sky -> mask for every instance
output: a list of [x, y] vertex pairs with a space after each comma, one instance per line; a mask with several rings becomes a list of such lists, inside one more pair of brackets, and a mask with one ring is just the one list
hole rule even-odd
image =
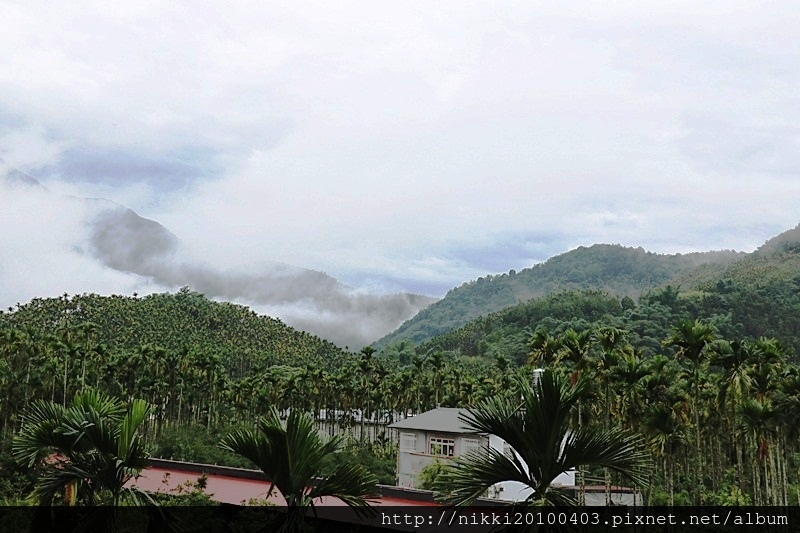
[[40, 181], [52, 195], [35, 188], [0, 187], [0, 306], [63, 292], [148, 292], [170, 284], [145, 274], [111, 268], [91, 248], [90, 208], [57, 198], [106, 198], [159, 223], [180, 243], [181, 264], [200, 264], [214, 272], [263, 273], [280, 263], [329, 274], [361, 296], [408, 292], [440, 297], [449, 289], [479, 276], [524, 268], [581, 245], [616, 243], [666, 253], [729, 249], [749, 251], [800, 221], [800, 14], [792, 2], [438, 2], [193, 2], [146, 0], [131, 2], [0, 1], [0, 171], [18, 170]]

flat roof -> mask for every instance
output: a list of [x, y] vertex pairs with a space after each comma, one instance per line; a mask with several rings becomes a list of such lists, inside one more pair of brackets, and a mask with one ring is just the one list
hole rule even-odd
[[459, 416], [468, 412], [468, 409], [462, 408], [442, 408], [440, 407], [394, 423], [389, 425], [388, 428], [399, 429], [403, 429], [460, 434], [477, 434], [478, 432], [466, 428], [463, 423], [459, 420]]

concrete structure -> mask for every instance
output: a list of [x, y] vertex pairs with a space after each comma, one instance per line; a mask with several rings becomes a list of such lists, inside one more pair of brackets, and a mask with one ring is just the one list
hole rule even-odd
[[[467, 413], [467, 409], [453, 408], [438, 408], [392, 424], [388, 426], [399, 433], [399, 443], [397, 463], [397, 486], [413, 488], [419, 487], [419, 475], [423, 468], [437, 461], [449, 463], [472, 450], [484, 450], [491, 448], [507, 455], [513, 454], [519, 456], [504, 440], [497, 436], [478, 433], [467, 429], [460, 420], [460, 416]], [[509, 481], [498, 484], [491, 488], [487, 496], [492, 499], [511, 501], [523, 501], [533, 492], [528, 486], [518, 482]], [[575, 471], [568, 471], [557, 477], [553, 485], [575, 485]]]
[[[639, 507], [644, 504], [643, 496], [641, 492], [632, 488], [613, 485], [609, 487], [608, 498], [612, 506], [618, 506]], [[605, 485], [587, 485], [583, 487], [585, 504], [587, 506], [607, 506], [607, 501], [606, 489]], [[567, 491], [572, 492], [577, 501], [581, 487], [576, 486], [564, 487]]]
[[419, 474], [425, 467], [438, 461], [446, 464], [470, 451], [487, 447], [489, 443], [488, 436], [480, 435], [466, 429], [459, 420], [460, 415], [466, 413], [466, 409], [452, 408], [438, 408], [394, 423], [388, 426], [398, 432], [399, 440], [397, 463], [397, 485], [401, 487], [416, 488], [420, 485]]

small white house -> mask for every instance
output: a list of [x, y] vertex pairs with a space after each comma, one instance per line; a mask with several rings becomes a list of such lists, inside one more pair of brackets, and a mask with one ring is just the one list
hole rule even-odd
[[389, 428], [397, 430], [399, 435], [399, 444], [397, 462], [397, 485], [401, 487], [417, 488], [419, 484], [418, 474], [427, 466], [437, 461], [447, 463], [471, 450], [483, 448], [489, 445], [488, 437], [467, 430], [459, 420], [459, 415], [466, 412], [466, 409], [452, 408], [439, 408], [390, 424]]
[[[446, 463], [473, 450], [485, 449], [489, 447], [506, 454], [516, 453], [504, 440], [494, 435], [482, 434], [466, 429], [458, 417], [466, 413], [468, 409], [454, 408], [437, 408], [394, 423], [389, 426], [399, 432], [399, 445], [397, 461], [397, 484], [401, 487], [419, 487], [418, 474], [428, 465], [436, 461]], [[522, 483], [509, 481], [495, 485], [489, 492], [489, 497], [508, 501], [522, 501], [530, 495], [532, 490]], [[553, 485], [562, 485], [567, 486], [575, 484], [575, 471], [564, 472], [554, 480]]]

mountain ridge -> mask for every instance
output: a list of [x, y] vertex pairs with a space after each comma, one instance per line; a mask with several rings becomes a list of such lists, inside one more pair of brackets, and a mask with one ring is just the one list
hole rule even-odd
[[706, 263], [684, 272], [642, 295], [637, 302], [628, 297], [597, 290], [567, 291], [556, 292], [480, 316], [459, 327], [438, 335], [415, 346], [416, 353], [446, 352], [471, 357], [495, 358], [504, 357], [523, 365], [531, 354], [530, 342], [534, 333], [557, 336], [572, 331], [590, 331], [610, 327], [624, 331], [643, 356], [675, 353], [662, 342], [682, 320], [698, 320], [711, 327], [717, 336], [724, 339], [775, 339], [789, 357], [796, 358], [800, 351], [800, 234], [795, 227], [767, 241], [764, 246], [731, 262]]
[[462, 326], [475, 318], [510, 307], [518, 303], [561, 291], [580, 290], [602, 290], [616, 295], [634, 298], [669, 281], [679, 274], [709, 265], [722, 265], [735, 262], [745, 257], [747, 253], [728, 250], [674, 254], [659, 254], [647, 251], [640, 247], [627, 247], [617, 244], [595, 244], [590, 246], [581, 246], [518, 272], [512, 270], [507, 273], [482, 277], [450, 290], [441, 300], [424, 309], [393, 332], [373, 343], [378, 348], [404, 340], [417, 344]]

